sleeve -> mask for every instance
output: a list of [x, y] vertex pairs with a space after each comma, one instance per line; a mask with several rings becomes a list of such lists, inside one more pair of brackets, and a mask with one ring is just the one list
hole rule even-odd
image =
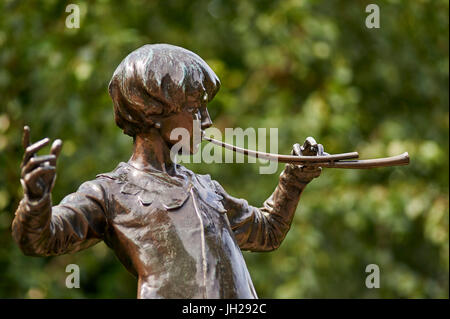
[[223, 204], [227, 212], [227, 216], [231, 227], [239, 246], [242, 250], [257, 251], [271, 251], [278, 248], [289, 230], [302, 192], [310, 180], [303, 181], [294, 174], [297, 168], [292, 165], [287, 165], [285, 169], [280, 176], [279, 183], [270, 197], [266, 200], [261, 208], [250, 206], [246, 200], [234, 198], [227, 194], [220, 184], [215, 182], [217, 193], [223, 197]]
[[14, 239], [24, 254], [32, 256], [47, 256], [58, 255], [75, 252], [90, 247], [103, 239], [107, 222], [105, 213], [107, 209], [106, 193], [104, 188], [98, 180], [94, 180], [82, 184], [76, 192], [65, 197], [59, 205], [52, 207], [51, 194], [46, 194], [43, 198], [36, 202], [31, 201], [25, 196], [20, 203], [15, 215], [12, 225], [12, 233]]

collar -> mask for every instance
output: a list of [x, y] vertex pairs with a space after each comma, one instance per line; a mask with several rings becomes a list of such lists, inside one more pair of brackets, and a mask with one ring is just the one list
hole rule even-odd
[[198, 175], [180, 165], [177, 165], [180, 174], [175, 177], [159, 171], [145, 171], [138, 169], [127, 163], [121, 162], [113, 172], [97, 175], [97, 177], [105, 177], [114, 180], [117, 184], [121, 185], [120, 191], [122, 194], [136, 196], [141, 205], [148, 206], [159, 203], [167, 210], [177, 209], [185, 203], [189, 197], [192, 187], [195, 192], [204, 203], [218, 211], [224, 213], [225, 210], [221, 201], [223, 197], [214, 192], [215, 188], [209, 175]]

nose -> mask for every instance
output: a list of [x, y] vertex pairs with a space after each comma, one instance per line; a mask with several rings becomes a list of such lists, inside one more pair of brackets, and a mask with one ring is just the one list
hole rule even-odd
[[206, 107], [205, 107], [200, 110], [201, 118], [201, 129], [203, 130], [208, 128], [212, 126], [212, 121], [210, 117], [210, 116]]

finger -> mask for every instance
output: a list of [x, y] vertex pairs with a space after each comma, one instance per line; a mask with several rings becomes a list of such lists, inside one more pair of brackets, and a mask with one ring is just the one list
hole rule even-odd
[[305, 166], [301, 167], [301, 170], [298, 170], [294, 171], [297, 177], [301, 180], [305, 180], [310, 181], [315, 178], [321, 175], [321, 170], [323, 170], [319, 167], [314, 167], [308, 166], [310, 167], [303, 167]]
[[21, 178], [20, 181], [21, 185], [23, 189], [24, 193], [28, 193], [28, 187], [23, 178]]
[[320, 156], [324, 156], [324, 148], [322, 144], [318, 144], [317, 147], [317, 155]]
[[308, 142], [309, 145], [312, 146], [316, 146], [317, 144], [316, 140], [312, 137], [307, 137], [305, 143]]
[[34, 154], [44, 147], [49, 144], [50, 140], [49, 138], [45, 138], [27, 147], [25, 151], [24, 158], [22, 162], [24, 163], [28, 162], [29, 159], [34, 156]]
[[301, 149], [303, 155], [309, 156], [313, 156], [317, 154], [317, 143], [313, 137], [307, 137]]
[[24, 185], [25, 183], [27, 189], [27, 193], [33, 197], [41, 197], [44, 195], [45, 191], [49, 189], [49, 184], [50, 183], [46, 182], [45, 175], [38, 175], [40, 176], [35, 176], [27, 177], [26, 181], [24, 178]]
[[322, 169], [321, 167], [317, 167], [316, 170], [315, 170], [313, 175], [314, 177], [315, 178], [319, 177], [321, 175]]
[[28, 126], [24, 126], [22, 140], [22, 144], [24, 149], [26, 149], [30, 144], [30, 127]]
[[313, 166], [309, 166], [307, 167], [306, 167], [305, 171], [308, 172], [311, 177], [315, 178], [319, 176], [320, 176], [322, 169], [321, 167]]
[[44, 163], [49, 162], [47, 163], [51, 166], [55, 166], [56, 164], [56, 156], [52, 154], [50, 155], [40, 156], [31, 158], [23, 168], [22, 171], [21, 176], [24, 176], [32, 170]]
[[318, 144], [318, 155], [321, 156], [329, 156], [330, 154], [324, 151], [324, 148], [322, 144]]
[[[40, 167], [27, 174], [23, 178], [28, 187], [28, 188], [33, 189], [37, 186], [39, 186], [37, 182], [39, 178], [43, 179], [45, 177], [55, 174], [56, 170], [54, 166], [47, 166], [43, 167]], [[50, 185], [46, 185], [44, 186], [48, 186]]]
[[303, 151], [307, 150], [310, 146], [310, 144], [308, 138], [307, 138], [303, 144], [301, 148], [302, 152]]
[[54, 155], [56, 159], [58, 158], [62, 148], [62, 141], [60, 139], [56, 139], [52, 144], [51, 150], [50, 153]]
[[49, 144], [50, 140], [49, 138], [45, 138], [39, 141], [34, 143], [26, 148], [26, 152], [29, 153], [35, 153], [37, 152], [44, 147]]
[[293, 155], [301, 156], [302, 155], [301, 148], [300, 144], [297, 143], [293, 145]]

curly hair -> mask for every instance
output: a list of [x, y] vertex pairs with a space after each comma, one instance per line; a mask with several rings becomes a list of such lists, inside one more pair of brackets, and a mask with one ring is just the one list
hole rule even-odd
[[180, 112], [187, 103], [205, 104], [213, 99], [220, 87], [220, 81], [216, 75], [203, 59], [196, 54], [181, 47], [165, 44], [154, 44], [143, 46], [130, 53], [120, 64], [115, 71], [109, 84], [109, 93], [114, 103], [115, 122], [127, 135], [134, 136], [149, 129], [154, 123], [155, 116], [162, 117], [174, 113]]

